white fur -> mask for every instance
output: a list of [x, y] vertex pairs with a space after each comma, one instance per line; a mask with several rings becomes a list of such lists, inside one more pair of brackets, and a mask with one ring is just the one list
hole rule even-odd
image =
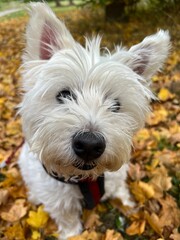
[[[29, 189], [29, 199], [36, 203], [43, 203], [46, 209], [55, 220], [60, 232], [60, 239], [66, 239], [70, 236], [78, 234], [82, 230], [80, 219], [82, 195], [78, 187], [72, 185], [59, 182], [48, 175], [42, 167], [42, 162], [49, 172], [55, 171], [66, 178], [73, 175], [95, 178], [105, 172], [105, 188], [106, 192], [103, 198], [120, 197], [125, 205], [133, 205], [125, 181], [128, 168], [127, 162], [129, 161], [132, 144], [132, 135], [144, 125], [145, 118], [150, 110], [149, 102], [154, 96], [149, 88], [148, 80], [162, 65], [167, 56], [170, 45], [168, 32], [160, 30], [157, 34], [147, 37], [140, 43], [127, 50], [117, 47], [113, 55], [108, 51], [101, 54], [100, 44], [101, 40], [99, 36], [90, 40], [86, 39], [85, 49], [75, 41], [63, 23], [59, 21], [49, 7], [44, 3], [30, 3], [30, 9], [31, 18], [26, 33], [27, 44], [24, 55], [23, 87], [25, 92], [19, 111], [22, 117], [23, 129], [26, 140], [20, 158], [19, 163], [23, 177]], [[97, 166], [91, 170], [80, 170], [72, 165], [77, 158], [72, 148], [72, 136], [79, 131], [91, 131], [103, 135], [106, 142], [106, 149], [97, 162]], [[77, 99], [64, 99], [64, 105], [57, 102], [56, 95], [64, 89], [70, 89]], [[121, 105], [119, 112], [112, 112], [113, 105], [118, 98]]]

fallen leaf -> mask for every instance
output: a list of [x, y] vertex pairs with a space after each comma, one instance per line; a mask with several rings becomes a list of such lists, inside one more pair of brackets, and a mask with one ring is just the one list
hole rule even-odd
[[129, 167], [128, 174], [133, 181], [138, 181], [142, 179], [145, 175], [145, 173], [141, 168], [140, 164], [136, 163], [134, 164], [129, 164]]
[[174, 144], [180, 143], [180, 132], [178, 133], [176, 133], [171, 136], [170, 139], [173, 145]]
[[138, 220], [140, 221], [135, 221], [126, 229], [126, 233], [131, 236], [132, 235], [136, 235], [136, 234], [140, 235], [144, 232], [146, 224], [146, 221], [144, 220]]
[[28, 208], [28, 206], [25, 206], [26, 201], [24, 200], [26, 199], [19, 199], [15, 201], [8, 211], [4, 212], [5, 211], [1, 212], [1, 214], [0, 215], [3, 220], [10, 222], [14, 222], [19, 220], [26, 215]]
[[33, 211], [31, 211], [29, 212], [29, 216], [26, 221], [27, 221], [27, 222], [31, 227], [39, 229], [37, 228], [43, 228], [46, 224], [48, 220], [49, 216], [43, 209], [43, 206], [42, 205], [38, 207], [37, 212]]
[[85, 231], [80, 235], [68, 238], [68, 240], [102, 240], [102, 234], [98, 233], [94, 231], [91, 232]]
[[131, 183], [130, 182], [130, 187], [131, 191], [133, 194], [136, 200], [143, 204], [144, 202], [153, 197], [155, 193], [154, 194], [154, 190], [153, 188], [150, 184], [140, 181], [136, 181]]
[[39, 232], [35, 230], [32, 231], [32, 237], [31, 235], [32, 239], [36, 240], [40, 239], [41, 235], [40, 232]]
[[175, 96], [166, 88], [161, 88], [158, 94], [158, 98], [162, 101], [166, 101], [173, 98]]
[[0, 205], [5, 204], [7, 201], [9, 194], [8, 190], [4, 189], [0, 189]]
[[116, 232], [113, 230], [108, 229], [106, 232], [105, 237], [103, 240], [123, 240], [123, 238], [121, 234], [117, 232]]
[[148, 129], [144, 128], [142, 129], [137, 132], [136, 139], [140, 141], [140, 140], [144, 140], [144, 141], [150, 138], [150, 134]]
[[149, 180], [149, 185], [153, 187], [154, 191], [155, 191], [154, 198], [158, 199], [164, 196], [164, 191], [168, 191], [172, 186], [171, 179], [168, 175], [167, 169], [163, 166], [160, 167], [155, 169], [151, 174], [152, 177], [150, 181]]
[[162, 207], [162, 208], [159, 214], [159, 222], [161, 226], [162, 227], [166, 226], [170, 226], [175, 228], [180, 226], [180, 209], [179, 209], [175, 200], [172, 196], [168, 195], [167, 195], [165, 199], [160, 199], [158, 200], [160, 203]]
[[168, 112], [165, 108], [166, 107], [160, 106], [159, 105], [159, 109], [153, 111], [149, 117], [148, 117], [146, 121], [150, 126], [159, 124], [161, 122], [165, 122], [167, 120]]
[[147, 165], [145, 166], [148, 171], [154, 171], [158, 165], [159, 163], [159, 159], [156, 158], [152, 159], [152, 160], [150, 165]]
[[12, 225], [13, 226], [8, 227], [4, 233], [4, 234], [8, 240], [26, 240], [25, 237], [23, 228], [20, 223], [16, 223]]
[[91, 229], [91, 230], [95, 228], [95, 227], [100, 225], [101, 223], [99, 219], [99, 215], [97, 213], [89, 211], [89, 214], [87, 218], [86, 216], [86, 220], [84, 224], [84, 228], [87, 229]]
[[147, 221], [154, 231], [160, 235], [161, 237], [162, 233], [162, 226], [161, 226], [159, 217], [154, 213], [150, 214], [146, 211], [145, 212], [145, 217]]
[[170, 235], [170, 239], [175, 240], [179, 240], [180, 238], [180, 232], [179, 234], [178, 229], [174, 229], [172, 234]]

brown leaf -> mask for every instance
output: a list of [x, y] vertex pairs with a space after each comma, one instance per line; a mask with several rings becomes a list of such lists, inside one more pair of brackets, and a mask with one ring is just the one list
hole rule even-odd
[[[89, 215], [86, 220], [84, 224], [85, 229], [95, 229], [95, 227], [100, 225], [101, 223], [99, 219], [99, 215], [93, 211], [94, 212], [90, 211], [89, 210]], [[86, 209], [85, 211], [87, 211]]]
[[163, 166], [160, 167], [155, 169], [154, 172], [151, 173], [153, 177], [152, 178], [149, 182], [149, 183], [153, 188], [155, 191], [154, 198], [160, 199], [159, 198], [163, 197], [164, 193], [164, 191], [168, 191], [171, 187], [172, 186], [171, 179], [168, 175], [167, 169]]
[[172, 234], [170, 235], [170, 239], [175, 240], [179, 240], [180, 238], [180, 232], [179, 234], [178, 229], [174, 229]]
[[177, 133], [173, 134], [170, 138], [170, 139], [173, 145], [174, 144], [180, 143], [180, 133]]
[[1, 214], [0, 215], [3, 220], [10, 222], [14, 222], [19, 220], [26, 215], [28, 208], [29, 207], [25, 206], [25, 199], [19, 199], [15, 201], [8, 211], [4, 212], [5, 211], [1, 212]]
[[142, 179], [145, 175], [145, 173], [141, 168], [140, 164], [136, 163], [135, 164], [131, 164], [129, 165], [129, 169], [128, 173], [131, 179], [135, 181], [135, 180], [138, 181]]
[[167, 195], [165, 199], [159, 199], [160, 205], [161, 203], [162, 208], [161, 212], [159, 214], [159, 220], [161, 227], [168, 226], [173, 226], [174, 228], [180, 226], [180, 209], [179, 209], [175, 200], [172, 196], [168, 195]]
[[0, 189], [0, 205], [5, 204], [7, 201], [9, 194], [8, 190], [4, 189]]

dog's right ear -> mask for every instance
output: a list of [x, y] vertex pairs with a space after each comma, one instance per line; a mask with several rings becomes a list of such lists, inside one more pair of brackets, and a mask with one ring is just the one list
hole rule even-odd
[[26, 32], [26, 47], [25, 52], [23, 58], [24, 62], [35, 60], [47, 60], [51, 58], [54, 53], [61, 49], [66, 48], [72, 48], [75, 42], [73, 38], [68, 30], [64, 24], [64, 23], [59, 20], [52, 11], [47, 4], [43, 3], [30, 3], [28, 8], [30, 15], [30, 20]]

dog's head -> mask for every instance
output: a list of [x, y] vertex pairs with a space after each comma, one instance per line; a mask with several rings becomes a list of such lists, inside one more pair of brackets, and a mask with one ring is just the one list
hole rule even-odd
[[128, 49], [117, 47], [112, 55], [107, 49], [102, 55], [100, 47], [101, 38], [97, 37], [90, 40], [86, 39], [85, 48], [75, 41], [63, 23], [59, 20], [45, 3], [30, 4], [31, 17], [26, 34], [26, 49], [23, 57], [24, 63], [24, 71], [23, 76], [25, 94], [20, 108], [20, 112], [22, 116], [24, 133], [32, 151], [38, 156], [49, 172], [67, 176], [75, 175], [90, 176], [96, 176], [101, 174], [105, 171], [117, 171], [130, 157], [133, 134], [144, 125], [145, 118], [149, 110], [149, 102], [153, 95], [149, 88], [149, 80], [154, 73], [159, 70], [168, 54], [170, 44], [168, 32], [160, 31], [156, 34], [145, 38], [142, 42]]

